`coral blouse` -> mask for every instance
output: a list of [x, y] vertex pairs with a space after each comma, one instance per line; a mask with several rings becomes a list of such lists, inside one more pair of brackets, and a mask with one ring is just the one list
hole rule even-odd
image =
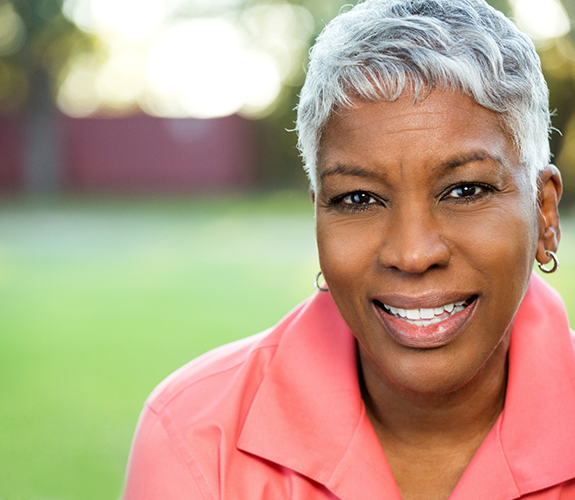
[[[331, 499], [354, 500], [378, 499], [397, 500], [401, 498], [387, 461], [364, 408], [359, 389], [355, 340], [328, 293], [314, 295], [270, 330], [207, 353], [174, 373], [151, 394], [140, 418], [129, 461], [124, 500], [324, 500]], [[534, 274], [529, 289], [516, 317], [511, 337], [507, 394], [504, 409], [450, 496], [450, 500], [540, 500], [575, 499], [575, 355], [564, 306], [558, 294]]]

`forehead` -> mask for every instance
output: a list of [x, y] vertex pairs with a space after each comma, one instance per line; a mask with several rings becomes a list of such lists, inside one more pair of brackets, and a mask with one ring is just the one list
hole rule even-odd
[[396, 101], [372, 103], [358, 102], [348, 109], [339, 109], [329, 120], [324, 130], [320, 147], [318, 173], [320, 177], [325, 170], [339, 164], [365, 166], [377, 166], [382, 162], [389, 166], [396, 165], [407, 166], [412, 162], [424, 163], [428, 166], [449, 162], [451, 158], [476, 154], [489, 156], [506, 163], [517, 163], [517, 154], [509, 137], [501, 128], [499, 116], [475, 103], [472, 99], [458, 92], [434, 90], [424, 99], [415, 102], [411, 95], [405, 94]]

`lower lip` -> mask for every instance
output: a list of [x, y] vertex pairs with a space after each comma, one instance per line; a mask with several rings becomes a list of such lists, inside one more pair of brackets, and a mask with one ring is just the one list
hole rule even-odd
[[479, 299], [477, 297], [473, 302], [462, 311], [454, 314], [441, 322], [422, 327], [410, 323], [389, 314], [379, 307], [373, 304], [377, 311], [391, 337], [405, 347], [426, 349], [440, 347], [450, 342], [458, 336], [473, 313]]

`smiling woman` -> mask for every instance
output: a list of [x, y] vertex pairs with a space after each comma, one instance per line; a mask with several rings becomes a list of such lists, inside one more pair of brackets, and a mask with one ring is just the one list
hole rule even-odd
[[301, 95], [297, 129], [312, 187], [320, 265], [328, 288], [317, 286], [319, 292], [267, 332], [212, 352], [178, 371], [151, 396], [141, 419], [132, 452], [125, 499], [401, 499], [575, 499], [575, 370], [574, 341], [560, 297], [532, 273], [533, 262], [556, 265], [560, 233], [557, 206], [562, 190], [560, 172], [549, 163], [547, 90], [532, 43], [507, 20], [480, 0], [368, 0], [335, 19], [320, 36], [312, 52], [309, 73]]
[[[402, 492], [417, 491], [424, 497], [432, 495], [434, 470], [442, 470], [441, 484], [434, 486], [447, 497], [504, 407], [506, 387], [506, 361], [512, 321], [527, 290], [539, 234], [527, 172], [520, 167], [517, 153], [498, 125], [497, 116], [457, 92], [435, 90], [416, 105], [408, 94], [393, 102], [359, 103], [331, 118], [324, 132], [318, 168], [319, 181], [316, 198], [317, 235], [321, 266], [336, 305], [358, 341], [366, 408]], [[431, 398], [445, 412], [458, 399], [466, 415], [450, 414], [451, 430], [462, 438], [453, 451], [459, 455], [445, 458], [443, 449], [426, 449], [424, 455], [405, 457], [406, 448], [394, 449], [396, 437], [390, 427], [390, 409], [407, 400], [419, 407]], [[548, 168], [543, 176], [555, 191], [555, 170]], [[435, 454], [431, 467], [412, 468], [413, 459], [423, 465]], [[432, 410], [427, 416], [419, 415], [418, 420], [434, 418]], [[411, 424], [402, 430], [411, 434], [415, 429]]]
[[[359, 341], [363, 367], [373, 361], [394, 383], [410, 391], [444, 393], [461, 387], [473, 377], [497, 347], [507, 350], [503, 337], [527, 289], [531, 269], [536, 251], [538, 232], [526, 169], [521, 169], [511, 141], [501, 132], [495, 115], [457, 92], [436, 90], [416, 105], [408, 94], [395, 101], [356, 105], [332, 117], [324, 131], [318, 168], [319, 182], [316, 203], [318, 245], [321, 266], [333, 299]], [[406, 318], [392, 313], [390, 307], [406, 310]], [[435, 322], [435, 308], [439, 310], [439, 322]]]

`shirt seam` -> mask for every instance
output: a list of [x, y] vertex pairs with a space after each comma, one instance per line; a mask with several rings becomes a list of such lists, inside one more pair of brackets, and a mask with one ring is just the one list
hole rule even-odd
[[[346, 447], [338, 462], [327, 479], [325, 483], [326, 487], [329, 483], [331, 486], [331, 480], [338, 470], [344, 458], [347, 454], [351, 445], [355, 441], [356, 436], [360, 429], [362, 424], [365, 417], [366, 410], [363, 404], [362, 407], [358, 421], [358, 422], [351, 437], [348, 442]], [[333, 492], [330, 485], [329, 489]]]
[[[204, 471], [195, 456], [192, 450], [186, 445], [185, 440], [181, 439], [177, 430], [174, 425], [174, 420], [168, 409], [165, 409], [161, 417], [151, 406], [147, 405], [149, 409], [154, 415], [166, 434], [168, 439], [175, 449], [178, 454], [183, 460], [189, 473], [193, 480], [200, 490], [203, 490], [198, 483], [196, 475], [190, 466], [195, 466], [198, 470], [213, 500], [217, 499]], [[189, 457], [182, 456], [181, 447], [185, 450]], [[175, 440], [181, 446], [176, 446]], [[205, 498], [203, 491], [201, 495]]]
[[510, 465], [509, 460], [507, 456], [502, 438], [502, 434], [501, 433], [502, 429], [503, 419], [498, 420], [497, 436], [506, 467], [513, 481], [515, 487], [516, 493], [516, 498], [520, 498], [523, 495], [518, 485], [512, 469]]
[[210, 378], [236, 369], [240, 366], [248, 362], [249, 359], [258, 351], [265, 349], [272, 348], [276, 349], [278, 344], [276, 344], [259, 346], [253, 349], [247, 357], [231, 366], [212, 372], [192, 381], [189, 382], [179, 389], [166, 400], [160, 403], [157, 400], [158, 396], [147, 402], [148, 407], [153, 410], [157, 414], [166, 410], [167, 406], [184, 392], [190, 388]]

